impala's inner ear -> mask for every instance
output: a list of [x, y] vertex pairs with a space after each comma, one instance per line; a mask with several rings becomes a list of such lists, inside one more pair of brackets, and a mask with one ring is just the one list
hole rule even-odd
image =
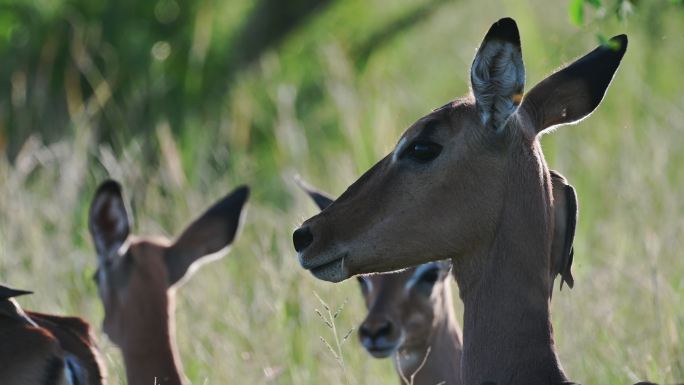
[[[574, 286], [574, 279], [572, 275], [571, 269], [574, 253], [573, 244], [578, 214], [578, 207], [576, 195], [574, 189], [561, 174], [555, 171], [551, 170], [551, 175], [553, 191], [554, 207], [554, 230], [551, 249], [551, 280], [554, 281], [557, 275], [561, 276], [560, 289], [564, 282], [571, 288]], [[549, 290], [553, 291], [553, 284]]]
[[128, 237], [130, 230], [130, 223], [129, 219], [122, 196], [121, 187], [116, 181], [111, 180], [107, 180], [100, 185], [96, 192], [90, 208], [89, 219], [89, 229], [94, 242], [98, 258], [101, 263], [118, 255], [117, 253]]
[[328, 196], [326, 194], [315, 189], [297, 177], [295, 180], [299, 187], [303, 189], [310, 197], [316, 204], [320, 210], [323, 210], [334, 202], [334, 200]]
[[185, 229], [174, 244], [170, 246], [166, 253], [165, 258], [170, 285], [176, 284], [193, 269], [193, 264], [204, 257], [208, 257], [213, 254], [217, 254], [232, 243], [239, 227], [243, 207], [249, 196], [249, 187], [241, 186], [215, 204]]
[[620, 35], [614, 37], [588, 54], [543, 80], [527, 93], [522, 103], [521, 108], [532, 120], [536, 133], [540, 133], [552, 126], [571, 123], [581, 120], [595, 110], [602, 100], [627, 48], [628, 40], [626, 35]]
[[519, 32], [515, 21], [509, 18], [505, 18], [494, 23], [486, 35], [476, 55], [471, 68], [471, 84], [481, 122], [486, 126], [498, 131], [504, 127], [508, 118], [515, 112], [522, 97], [525, 79], [525, 71], [522, 57]]

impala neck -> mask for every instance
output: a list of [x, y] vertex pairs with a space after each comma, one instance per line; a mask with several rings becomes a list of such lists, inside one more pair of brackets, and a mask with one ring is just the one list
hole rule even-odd
[[179, 366], [173, 335], [173, 305], [169, 304], [170, 313], [167, 313], [162, 322], [146, 325], [144, 329], [135, 334], [137, 338], [130, 339], [129, 343], [121, 347], [126, 369], [128, 385], [183, 385], [182, 376]]
[[551, 217], [551, 193], [548, 173], [545, 169], [539, 148], [535, 146], [539, 164], [526, 163], [528, 169], [519, 169], [514, 173], [508, 173], [506, 196], [498, 231], [488, 249], [454, 260], [454, 274], [460, 288], [460, 294], [464, 304], [464, 347], [462, 365], [464, 384], [494, 383], [498, 385], [517, 384], [557, 384], [567, 381], [556, 354], [550, 317], [549, 278], [550, 229]]
[[[400, 377], [400, 384], [405, 385], [405, 378], [413, 385], [432, 385], [436, 384], [455, 385], [461, 385], [461, 360], [462, 348], [461, 333], [453, 307], [451, 291], [449, 281], [445, 281], [438, 300], [439, 308], [434, 314], [440, 315], [435, 321], [433, 332], [423, 346], [395, 354], [395, 366], [398, 372], [401, 370]], [[428, 356], [428, 346], [430, 351]]]

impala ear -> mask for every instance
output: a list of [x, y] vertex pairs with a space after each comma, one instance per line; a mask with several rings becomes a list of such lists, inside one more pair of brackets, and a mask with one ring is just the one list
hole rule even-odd
[[18, 304], [13, 298], [19, 296], [33, 293], [29, 291], [19, 290], [0, 285], [0, 319], [8, 318], [21, 323], [29, 325], [33, 325], [33, 323]]
[[500, 131], [505, 125], [507, 120], [516, 110], [522, 96], [525, 80], [525, 72], [521, 50], [520, 38], [517, 26], [514, 20], [509, 18], [505, 18], [494, 23], [486, 35], [478, 50], [471, 67], [471, 86], [476, 102], [477, 111], [483, 125]]
[[442, 276], [440, 277], [444, 278], [448, 277], [451, 273], [452, 269], [452, 261], [451, 259], [447, 259], [445, 260], [441, 260], [436, 262], [440, 268], [442, 272]]
[[541, 133], [549, 127], [576, 122], [591, 114], [601, 102], [627, 48], [628, 40], [626, 35], [619, 35], [614, 37], [588, 54], [543, 80], [527, 93], [520, 108], [532, 119], [536, 133]]
[[232, 243], [239, 227], [243, 207], [249, 196], [249, 187], [241, 186], [215, 204], [185, 229], [175, 242], [166, 252], [165, 259], [170, 285], [174, 285], [195, 268], [193, 264], [204, 257], [208, 257], [221, 251]]
[[94, 242], [99, 261], [102, 263], [109, 259], [117, 256], [119, 250], [129, 236], [130, 230], [130, 223], [129, 219], [122, 196], [121, 187], [116, 181], [111, 180], [107, 180], [99, 186], [92, 201], [89, 214], [89, 229]]
[[320, 210], [323, 210], [334, 202], [334, 200], [325, 194], [315, 189], [303, 181], [298, 177], [294, 179], [298, 186], [304, 190], [316, 204]]
[[30, 294], [34, 292], [22, 290], [10, 288], [2, 285], [0, 285], [0, 300], [7, 300], [7, 299], [19, 296]]
[[[573, 244], [578, 214], [578, 207], [576, 195], [574, 189], [561, 174], [555, 171], [551, 170], [551, 174], [554, 204], [554, 230], [551, 249], [551, 280], [554, 281], [557, 274], [561, 276], [560, 288], [562, 288], [564, 281], [571, 289], [574, 285], [574, 279], [572, 275], [571, 269], [574, 253]], [[553, 290], [552, 284], [550, 290]]]

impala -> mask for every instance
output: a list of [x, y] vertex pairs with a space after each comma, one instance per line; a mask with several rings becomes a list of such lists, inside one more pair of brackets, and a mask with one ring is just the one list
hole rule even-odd
[[[369, 312], [359, 329], [359, 337], [362, 344], [373, 357], [382, 358], [392, 355], [401, 383], [420, 384], [460, 384], [462, 347], [461, 332], [453, 310], [450, 284], [447, 278], [452, 265], [443, 261], [428, 263], [399, 272], [361, 276], [357, 278]], [[565, 282], [572, 288], [574, 281], [571, 272], [574, 236], [577, 217], [577, 202], [575, 190], [560, 173], [550, 169], [554, 207], [554, 232], [551, 250], [551, 284], [557, 275], [561, 275], [561, 285]], [[323, 193], [314, 189], [297, 178], [298, 185], [303, 188], [322, 211], [334, 201]]]
[[[394, 150], [349, 187], [337, 200], [294, 232], [293, 240], [301, 265], [319, 279], [338, 282], [358, 274], [389, 271], [447, 258], [452, 258], [453, 270], [464, 305], [464, 347], [462, 361], [464, 384], [560, 384], [568, 381], [557, 357], [550, 318], [550, 289], [556, 263], [552, 254], [555, 220], [552, 178], [541, 150], [539, 137], [554, 126], [576, 122], [588, 116], [601, 102], [627, 47], [627, 36], [620, 35], [542, 81], [523, 96], [525, 76], [517, 24], [507, 17], [498, 21], [490, 28], [477, 52], [471, 68], [472, 95], [451, 102], [421, 118], [404, 132]], [[560, 270], [564, 281], [572, 283], [569, 271]], [[558, 265], [569, 269], [570, 257]]]
[[0, 286], [0, 363], [0, 382], [4, 385], [100, 385], [104, 383], [105, 371], [88, 324], [78, 317], [67, 317], [24, 311], [13, 298], [31, 292]]
[[121, 348], [129, 385], [177, 385], [185, 383], [178, 357], [174, 333], [174, 290], [196, 267], [199, 260], [207, 261], [231, 244], [239, 226], [242, 209], [248, 197], [248, 187], [240, 187], [216, 203], [196, 220], [173, 242], [158, 238], [137, 237], [130, 234], [130, 223], [119, 184], [113, 181], [106, 181], [98, 189], [91, 205], [89, 226], [98, 256], [98, 267], [95, 277], [105, 313], [103, 328], [109, 339]]
[[[461, 375], [460, 364], [462, 349], [461, 332], [453, 307], [450, 279], [451, 261], [438, 261], [425, 264], [399, 272], [364, 276], [357, 277], [369, 313], [358, 329], [359, 341], [373, 357], [380, 358], [392, 357], [401, 384], [424, 385], [446, 384], [450, 385], [461, 384]], [[300, 182], [301, 185], [322, 211], [334, 200]]]

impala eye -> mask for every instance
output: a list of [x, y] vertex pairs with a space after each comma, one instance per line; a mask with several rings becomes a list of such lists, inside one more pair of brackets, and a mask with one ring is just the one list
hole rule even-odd
[[421, 275], [419, 279], [419, 283], [433, 285], [438, 280], [439, 276], [439, 269], [437, 268], [433, 268], [435, 269], [430, 269], [426, 271]]
[[413, 286], [413, 290], [421, 295], [430, 296], [432, 292], [434, 286], [440, 277], [440, 272], [439, 268], [432, 268], [426, 270], [416, 278], [416, 280]]
[[429, 162], [433, 160], [440, 154], [442, 150], [442, 146], [436, 143], [428, 141], [422, 140], [416, 140], [409, 145], [403, 152], [402, 157], [406, 157], [417, 162], [421, 163], [425, 163]]

